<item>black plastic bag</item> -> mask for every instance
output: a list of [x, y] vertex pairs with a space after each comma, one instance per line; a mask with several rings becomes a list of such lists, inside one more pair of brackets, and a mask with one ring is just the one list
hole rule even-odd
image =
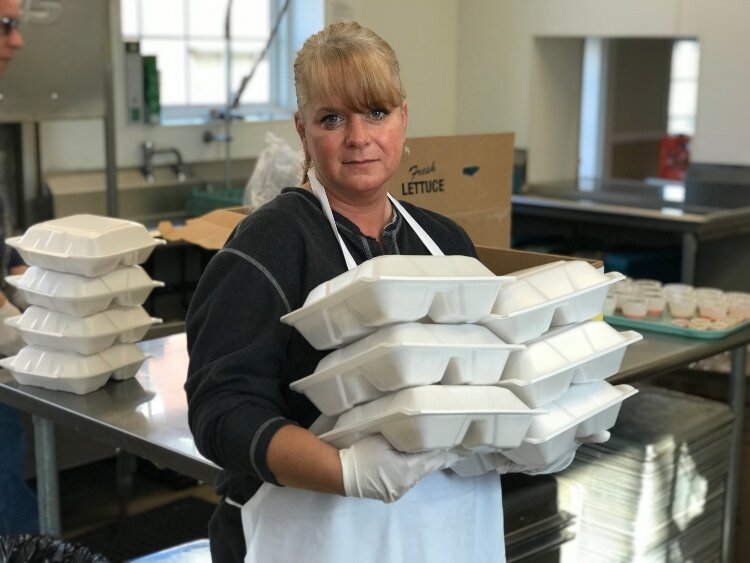
[[94, 553], [85, 546], [69, 543], [62, 540], [45, 536], [37, 536], [36, 535], [0, 536], [0, 563], [109, 563], [108, 559], [101, 555]]

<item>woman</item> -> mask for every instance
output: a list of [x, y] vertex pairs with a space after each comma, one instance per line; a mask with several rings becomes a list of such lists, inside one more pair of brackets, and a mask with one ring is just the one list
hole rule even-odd
[[332, 24], [307, 40], [294, 62], [298, 109], [294, 121], [305, 151], [307, 173], [302, 188], [289, 188], [243, 221], [205, 270], [186, 317], [190, 363], [187, 385], [190, 425], [200, 451], [224, 469], [216, 489], [223, 498], [210, 523], [211, 552], [215, 561], [352, 561], [504, 561], [500, 483], [496, 473], [467, 479], [442, 470], [459, 460], [457, 455], [445, 452], [402, 454], [392, 449], [384, 439], [371, 437], [339, 452], [307, 430], [320, 414], [307, 398], [288, 389], [290, 383], [313, 372], [327, 352], [314, 350], [297, 331], [279, 322], [281, 316], [302, 306], [311, 289], [372, 257], [385, 254], [446, 254], [476, 256], [467, 233], [447, 218], [388, 198], [388, 186], [403, 156], [408, 111], [395, 54], [386, 41], [355, 23]]

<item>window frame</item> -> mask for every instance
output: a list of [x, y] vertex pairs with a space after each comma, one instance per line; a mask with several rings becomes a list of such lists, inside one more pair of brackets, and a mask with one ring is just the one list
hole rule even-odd
[[[700, 69], [701, 67], [700, 60], [701, 56], [700, 47], [700, 41], [696, 38], [676, 38], [673, 43], [672, 67], [670, 71], [669, 84], [669, 97], [667, 113], [667, 130], [669, 135], [686, 135], [692, 137], [695, 133], [697, 121], [697, 110], [699, 90]], [[694, 71], [690, 76], [675, 76], [674, 65], [675, 52], [680, 42], [693, 43], [696, 51]], [[687, 113], [675, 111], [672, 96], [675, 86], [679, 84], [693, 85], [695, 89], [695, 97], [692, 109]], [[681, 128], [677, 129], [674, 123], [680, 121], [691, 122], [691, 127], [687, 130]]]
[[[288, 55], [293, 49], [292, 45], [295, 2], [292, 1], [279, 27], [277, 34], [266, 55], [266, 60], [269, 66], [269, 101], [265, 103], [249, 103], [241, 104], [233, 110], [236, 118], [245, 121], [256, 121], [289, 118], [294, 111], [294, 99], [289, 97], [291, 72], [286, 68], [292, 65]], [[218, 119], [216, 112], [226, 112], [229, 101], [225, 99], [223, 103], [209, 104], [181, 104], [161, 106], [160, 125], [204, 124], [214, 122]], [[192, 40], [205, 40], [210, 38], [199, 35], [191, 35], [187, 33], [177, 36], [155, 35], [145, 35], [141, 32], [143, 28], [142, 13], [139, 9], [138, 35], [126, 34], [120, 25], [120, 30], [123, 42], [166, 39], [179, 41], [185, 46]], [[269, 4], [269, 33], [284, 3], [284, 0], [266, 0]], [[232, 66], [233, 83], [240, 77], [244, 77], [251, 69]], [[226, 42], [222, 37], [222, 64], [226, 66]], [[180, 0], [185, 6], [189, 0]], [[137, 0], [140, 5], [147, 0]], [[227, 97], [226, 86], [223, 95]], [[190, 87], [186, 82], [184, 89]], [[233, 91], [232, 98], [237, 93]]]

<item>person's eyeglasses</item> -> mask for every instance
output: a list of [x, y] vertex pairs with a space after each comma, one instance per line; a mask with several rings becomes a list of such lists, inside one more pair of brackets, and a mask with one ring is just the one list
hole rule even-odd
[[20, 26], [20, 21], [17, 19], [5, 16], [0, 18], [0, 36], [9, 36], [14, 30], [18, 30]]

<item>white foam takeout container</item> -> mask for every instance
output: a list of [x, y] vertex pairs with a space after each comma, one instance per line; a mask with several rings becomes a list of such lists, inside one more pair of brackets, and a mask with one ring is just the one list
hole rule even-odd
[[21, 349], [17, 355], [0, 360], [0, 365], [9, 371], [19, 384], [35, 386], [53, 390], [65, 391], [80, 394], [90, 393], [104, 386], [110, 378], [124, 380], [134, 376], [146, 357], [135, 344], [118, 344], [94, 355], [81, 355], [71, 352], [55, 350], [34, 346], [27, 346]]
[[132, 343], [141, 340], [153, 324], [160, 323], [161, 319], [150, 317], [143, 307], [117, 307], [84, 317], [77, 317], [56, 311], [52, 311], [38, 306], [31, 306], [21, 315], [8, 318], [5, 323], [16, 328], [25, 343], [53, 349], [74, 352], [85, 355], [99, 353], [117, 342], [124, 343]]
[[572, 377], [572, 383], [586, 383], [605, 379], [615, 374], [619, 371], [627, 346], [643, 339], [641, 334], [633, 330], [618, 331], [607, 323], [599, 320], [593, 320], [569, 327], [564, 327], [554, 330], [543, 337], [546, 342], [568, 361], [577, 366]]
[[120, 267], [99, 277], [91, 277], [61, 272], [33, 266], [20, 275], [6, 277], [7, 282], [18, 289], [30, 304], [76, 316], [86, 316], [100, 312], [114, 304], [120, 306], [137, 306], [143, 304], [153, 289], [165, 285], [161, 282], [152, 280], [140, 266]]
[[434, 449], [448, 449], [458, 446], [474, 451], [488, 451], [517, 447], [522, 441], [533, 415], [541, 411], [530, 409], [507, 389], [491, 386], [474, 386], [430, 385], [404, 389], [351, 409], [340, 416], [332, 430], [320, 435], [320, 438], [338, 448], [344, 448], [372, 434], [381, 433], [398, 451], [411, 452]]
[[27, 264], [58, 271], [83, 275], [92, 277], [106, 274], [119, 266], [140, 264], [146, 260], [155, 247], [167, 241], [153, 238], [142, 224], [122, 219], [85, 214], [79, 214], [42, 222], [28, 228], [22, 236], [5, 239], [8, 245], [16, 248]]
[[526, 348], [514, 353], [509, 357], [498, 385], [510, 390], [530, 407], [535, 407], [553, 401], [564, 393], [570, 386], [577, 364], [572, 363], [544, 340], [542, 339], [527, 344]]
[[568, 389], [571, 383], [584, 383], [606, 379], [619, 371], [627, 346], [642, 339], [642, 334], [629, 330], [619, 332], [604, 321], [589, 321], [579, 324], [557, 328], [526, 344], [526, 348], [511, 355], [506, 364], [499, 385], [510, 389], [531, 407], [538, 407], [558, 398]]
[[547, 413], [534, 416], [522, 444], [517, 448], [504, 451], [504, 455], [516, 463], [529, 467], [541, 467], [556, 461], [576, 446], [575, 439], [588, 436], [608, 430], [614, 426], [623, 401], [637, 393], [636, 389], [629, 385], [620, 385], [614, 386], [604, 381], [574, 386], [557, 401], [544, 406]]
[[558, 261], [510, 273], [516, 280], [500, 287], [496, 302], [489, 317], [480, 322], [508, 343], [524, 343], [542, 335], [552, 327], [585, 321], [601, 313], [610, 286], [625, 278], [622, 274], [615, 272], [604, 274], [586, 262], [576, 261]]
[[320, 285], [311, 291], [302, 307], [282, 317], [282, 322], [293, 326], [317, 349], [333, 349], [354, 341], [372, 333], [380, 327], [428, 318], [435, 323], [473, 323], [489, 315], [500, 287], [514, 278], [496, 276], [475, 258], [460, 256], [411, 256], [390, 255], [376, 257]]
[[549, 299], [563, 298], [560, 304], [556, 307], [551, 326], [558, 326], [585, 321], [601, 314], [609, 288], [613, 284], [625, 279], [623, 274], [616, 272], [603, 273], [586, 261], [573, 260], [569, 261], [557, 261], [512, 273], [517, 279], [527, 281]]
[[305, 394], [324, 415], [336, 415], [358, 404], [376, 399], [389, 392], [408, 387], [440, 383], [454, 385], [467, 384], [490, 385], [498, 382], [509, 355], [524, 346], [506, 344], [484, 327], [472, 324], [446, 325], [406, 323], [382, 328], [363, 339], [332, 352], [320, 361], [314, 373], [291, 384], [291, 389]]

